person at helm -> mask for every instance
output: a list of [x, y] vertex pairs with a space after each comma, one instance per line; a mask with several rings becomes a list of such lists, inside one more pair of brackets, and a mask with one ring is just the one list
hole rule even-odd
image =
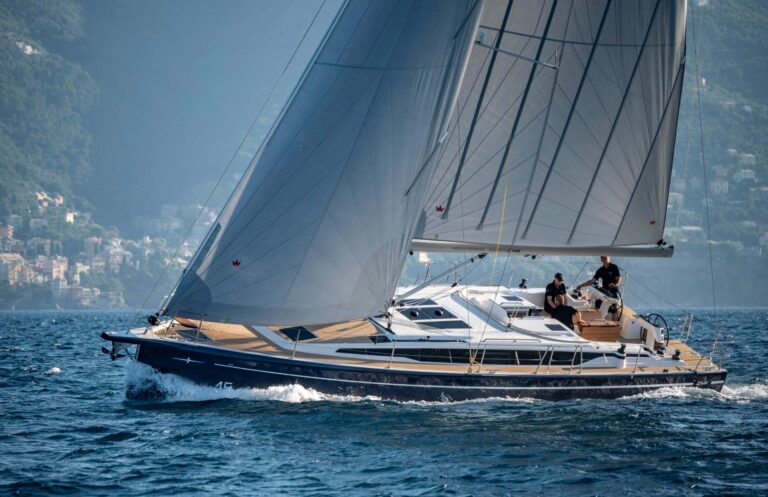
[[599, 289], [604, 292], [604, 293], [613, 297], [617, 297], [618, 295], [617, 289], [621, 281], [621, 275], [618, 266], [612, 263], [609, 256], [601, 256], [602, 265], [598, 269], [592, 278], [577, 286], [577, 290], [593, 284], [599, 280], [601, 282]]

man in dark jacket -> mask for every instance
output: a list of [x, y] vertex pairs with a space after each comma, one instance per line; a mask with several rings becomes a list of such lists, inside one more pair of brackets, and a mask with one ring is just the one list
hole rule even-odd
[[554, 300], [555, 306], [550, 313], [552, 318], [556, 319], [572, 330], [574, 330], [574, 324], [577, 324], [581, 322], [581, 313], [573, 307], [565, 304], [566, 300], [565, 295], [557, 295]]
[[552, 309], [557, 306], [555, 305], [554, 300], [557, 295], [566, 295], [566, 288], [564, 283], [562, 273], [556, 273], [552, 282], [546, 286], [544, 309], [547, 313], [551, 313]]
[[609, 256], [601, 256], [602, 265], [596, 272], [592, 278], [586, 281], [577, 287], [577, 290], [590, 285], [599, 280], [601, 281], [600, 290], [609, 295], [614, 297], [618, 297], [617, 289], [621, 281], [621, 276], [618, 266], [612, 263]]

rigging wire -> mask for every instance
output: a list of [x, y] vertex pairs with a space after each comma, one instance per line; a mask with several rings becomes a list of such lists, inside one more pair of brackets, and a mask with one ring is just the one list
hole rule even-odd
[[[695, 112], [691, 112], [688, 122], [687, 131], [686, 148], [685, 159], [683, 165], [682, 177], [684, 182], [686, 181], [688, 167], [690, 160], [690, 152], [693, 133], [693, 121], [695, 116]], [[679, 221], [683, 203], [681, 200], [677, 206], [675, 217], [675, 229], [672, 238], [672, 245], [676, 245], [679, 229]], [[698, 40], [694, 40], [694, 54], [698, 53], [698, 51], [701, 41], [701, 35]], [[700, 9], [699, 20], [700, 29], [704, 9]], [[692, 15], [692, 24], [695, 22]], [[686, 192], [683, 189], [683, 194]]]
[[[719, 324], [715, 272], [712, 245], [712, 236], [709, 203], [710, 205], [709, 193], [708, 176], [703, 131], [703, 125], [701, 105], [701, 82], [699, 70], [699, 53], [696, 35], [695, 21], [692, 15], [691, 22], [691, 32], [694, 49], [694, 61], [696, 80], [697, 108], [699, 127], [700, 149], [704, 183], [705, 217], [706, 221], [707, 233], [708, 258], [709, 260], [713, 310], [713, 318], [715, 329], [715, 334], [712, 345], [711, 358], [713, 357], [720, 338], [721, 332]], [[703, 20], [703, 10], [700, 19]]]
[[[255, 118], [252, 122], [200, 208], [197, 215], [178, 244], [170, 260], [164, 265], [163, 269], [144, 299], [139, 310], [144, 309], [160, 283], [167, 273], [172, 261], [177, 259], [181, 249], [188, 239], [224, 178], [242, 149], [259, 120], [287, 71], [316, 21], [327, 0], [323, 1], [315, 13], [313, 18], [297, 44], [284, 68], [272, 87], [267, 97], [263, 102]], [[258, 156], [265, 143], [265, 139], [263, 139], [251, 160]], [[172, 293], [171, 291], [161, 302], [160, 309], [166, 304]], [[188, 264], [186, 269], [182, 273], [182, 277], [193, 261], [194, 257]], [[174, 287], [180, 282], [181, 276]], [[210, 236], [210, 230], [206, 237]]]

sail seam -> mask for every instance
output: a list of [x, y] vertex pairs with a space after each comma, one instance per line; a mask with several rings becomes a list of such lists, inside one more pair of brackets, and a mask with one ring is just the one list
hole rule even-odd
[[[519, 231], [529, 197], [532, 184], [540, 159], [540, 155], [547, 129], [552, 129], [553, 132], [557, 133], [549, 123], [549, 118], [555, 93], [558, 88], [559, 70], [553, 76], [553, 81], [548, 99], [543, 125], [540, 133], [534, 160], [532, 164], [525, 193], [516, 224], [515, 230], [512, 239], [512, 243], [516, 242]], [[563, 37], [567, 36], [568, 30], [572, 19], [571, 15], [573, 11], [573, 2], [570, 3], [566, 24], [563, 33]], [[564, 43], [561, 43], [560, 48], [561, 59], [564, 54]]]
[[[537, 64], [532, 64], [531, 70], [523, 94], [522, 99], [517, 111], [514, 123], [501, 160], [484, 210], [478, 225], [477, 229], [481, 231], [494, 197], [499, 182], [515, 137], [530, 90], [532, 84], [536, 74]], [[540, 60], [543, 49], [546, 42], [548, 33], [558, 4], [557, 0], [553, 0], [550, 11], [539, 46], [536, 53], [535, 59]]]
[[606, 19], [613, 0], [608, 0], [605, 7], [597, 33], [581, 79], [562, 133], [553, 157], [550, 164], [538, 197], [537, 198], [522, 235], [522, 239], [526, 239], [533, 220], [537, 212], [540, 201], [547, 186], [549, 178], [558, 158], [562, 145], [565, 140], [572, 118], [579, 101], [583, 87], [589, 72], [599, 40], [602, 34]]
[[656, 18], [661, 0], [657, 0], [647, 29], [644, 38], [643, 43], [636, 60], [626, 88], [610, 130], [593, 175], [589, 186], [569, 236], [567, 244], [571, 244], [574, 235], [576, 231], [589, 198], [605, 158], [624, 108], [626, 102], [645, 52], [646, 44], [652, 31]]
[[[442, 217], [447, 218], [450, 209], [466, 158], [466, 157], [479, 116], [490, 79], [499, 52], [494, 51], [491, 58], [478, 101], [470, 126], [464, 146], [451, 191], [447, 200]], [[501, 25], [505, 28], [513, 5], [513, 0], [508, 0], [507, 7]], [[495, 49], [500, 47], [503, 33], [499, 33], [494, 43]]]

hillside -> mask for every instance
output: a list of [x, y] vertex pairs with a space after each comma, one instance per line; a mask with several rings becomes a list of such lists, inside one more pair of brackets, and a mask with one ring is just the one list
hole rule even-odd
[[23, 213], [35, 207], [32, 192], [43, 190], [71, 197], [75, 191], [81, 199], [91, 170], [91, 137], [83, 123], [85, 115], [97, 97], [97, 86], [91, 77], [77, 65], [58, 55], [52, 47], [57, 43], [74, 39], [82, 35], [82, 19], [79, 5], [70, 1], [14, 0], [0, 3], [0, 137], [0, 170], [3, 179], [0, 183], [0, 215]]

